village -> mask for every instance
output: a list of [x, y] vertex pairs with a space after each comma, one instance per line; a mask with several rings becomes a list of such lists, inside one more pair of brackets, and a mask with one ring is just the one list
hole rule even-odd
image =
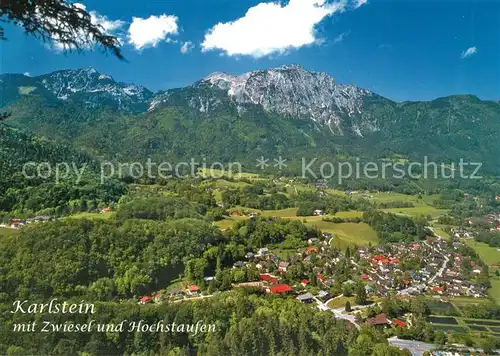
[[[422, 296], [439, 300], [456, 297], [481, 298], [486, 297], [486, 289], [482, 284], [477, 282], [477, 277], [483, 272], [483, 268], [459, 252], [462, 243], [455, 241], [451, 243], [438, 236], [430, 237], [426, 240], [410, 243], [402, 243], [370, 248], [361, 248], [341, 252], [330, 247], [334, 238], [332, 234], [324, 232], [321, 238], [312, 238], [308, 240], [308, 246], [285, 259], [266, 247], [247, 252], [244, 260], [235, 262], [232, 267], [233, 270], [254, 270], [258, 272], [255, 279], [232, 284], [232, 288], [249, 287], [259, 290], [271, 296], [276, 295], [294, 299], [325, 311], [331, 311], [336, 318], [347, 320], [359, 329], [361, 321], [375, 326], [408, 328], [411, 324], [411, 317], [407, 316], [391, 320], [383, 312], [369, 317], [364, 311], [379, 304], [382, 298], [390, 295], [396, 298], [407, 299], [411, 297]], [[188, 283], [182, 288], [177, 287], [156, 293], [152, 296], [144, 296], [139, 299], [139, 304], [160, 303], [165, 300], [176, 302], [210, 297], [222, 292], [216, 291], [209, 293], [207, 289], [193, 283]], [[207, 275], [204, 279], [204, 286], [209, 285], [216, 277]], [[312, 271], [308, 275], [305, 271]]]

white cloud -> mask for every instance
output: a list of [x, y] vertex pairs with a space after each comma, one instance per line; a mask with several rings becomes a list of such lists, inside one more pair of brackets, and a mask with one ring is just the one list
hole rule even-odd
[[24, 76], [31, 77], [31, 74], [28, 72], [23, 73]]
[[194, 48], [194, 44], [190, 41], [188, 41], [183, 43], [180, 49], [181, 53], [184, 54], [188, 53]]
[[342, 0], [334, 2], [323, 0], [290, 0], [285, 6], [275, 2], [262, 3], [250, 8], [243, 17], [231, 22], [217, 24], [207, 31], [202, 46], [202, 51], [220, 50], [229, 55], [249, 55], [257, 58], [276, 53], [283, 53], [288, 50], [320, 42], [314, 27], [327, 17], [345, 10], [348, 6], [355, 7], [360, 0], [354, 3], [350, 0]]
[[[116, 35], [116, 31], [123, 27], [125, 24], [125, 22], [120, 20], [111, 20], [107, 17], [98, 13], [95, 11], [88, 11], [91, 18], [91, 23], [101, 27], [103, 32], [108, 35]], [[62, 51], [66, 49], [65, 45], [58, 41], [56, 36], [53, 41], [53, 48], [58, 51]], [[88, 35], [83, 31], [82, 31], [76, 35], [81, 38], [82, 46], [89, 43]], [[86, 5], [79, 3], [73, 3], [74, 6], [83, 10], [86, 10]], [[54, 23], [58, 23], [55, 20]], [[92, 42], [91, 38], [89, 42]]]
[[333, 41], [333, 43], [339, 43], [343, 41], [349, 36], [350, 32], [350, 31], [346, 32], [340, 34], [336, 37], [335, 38]]
[[368, 0], [356, 0], [354, 4], [354, 8], [356, 9], [368, 3]]
[[463, 59], [468, 58], [472, 56], [477, 53], [477, 47], [473, 46], [475, 47], [471, 47], [466, 50], [462, 52], [461, 57]]
[[138, 50], [148, 47], [154, 47], [159, 43], [163, 41], [169, 41], [168, 35], [176, 35], [178, 32], [178, 25], [177, 23], [178, 19], [176, 16], [164, 14], [160, 16], [151, 16], [148, 18], [143, 18], [133, 17], [132, 22], [128, 30], [128, 43], [134, 46]]

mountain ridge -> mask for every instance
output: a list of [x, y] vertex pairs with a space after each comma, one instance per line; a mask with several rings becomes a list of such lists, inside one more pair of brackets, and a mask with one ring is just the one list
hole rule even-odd
[[141, 158], [153, 155], [177, 157], [196, 156], [222, 157], [226, 160], [262, 154], [306, 151], [332, 157], [338, 154], [382, 158], [400, 155], [408, 158], [426, 155], [444, 162], [461, 158], [479, 160], [487, 158], [489, 164], [500, 168], [500, 158], [491, 153], [498, 150], [495, 137], [500, 137], [500, 102], [486, 101], [471, 95], [456, 95], [428, 101], [396, 102], [355, 86], [339, 84], [326, 73], [308, 71], [295, 64], [271, 69], [250, 72], [240, 75], [214, 73], [186, 87], [153, 93], [145, 88], [136, 86], [136, 91], [126, 93], [131, 84], [120, 83], [92, 69], [61, 71], [37, 77], [28, 77], [20, 75], [0, 75], [0, 95], [2, 110], [12, 112], [11, 123], [18, 127], [49, 138], [74, 144], [101, 157]]

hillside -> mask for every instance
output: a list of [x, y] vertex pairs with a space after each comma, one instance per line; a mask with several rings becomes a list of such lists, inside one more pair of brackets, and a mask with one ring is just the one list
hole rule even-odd
[[[116, 201], [126, 190], [125, 185], [113, 180], [100, 183], [100, 167], [99, 162], [89, 155], [81, 152], [69, 146], [28, 134], [22, 131], [0, 123], [0, 219], [3, 211], [31, 213], [36, 212], [42, 212], [48, 215], [60, 214], [68, 210], [70, 206], [89, 207]], [[68, 170], [60, 164], [68, 163]], [[57, 170], [59, 164], [59, 175]]]

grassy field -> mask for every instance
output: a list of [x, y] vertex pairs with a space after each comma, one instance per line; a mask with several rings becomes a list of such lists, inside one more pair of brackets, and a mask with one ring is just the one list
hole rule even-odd
[[66, 217], [62, 219], [95, 219], [106, 220], [111, 218], [113, 214], [114, 213], [108, 212], [110, 213], [94, 213], [84, 212], [82, 213], [74, 214]]
[[290, 209], [274, 210], [259, 211], [260, 214], [265, 217], [277, 217], [291, 219], [300, 219], [304, 217], [296, 216], [297, 208], [288, 208]]
[[497, 278], [490, 278], [491, 286], [491, 287], [488, 291], [488, 295], [494, 300], [497, 305], [500, 305], [500, 278], [496, 277]]
[[340, 211], [342, 212], [338, 212], [333, 216], [343, 218], [345, 219], [362, 217], [363, 213], [364, 212], [358, 211]]
[[12, 229], [8, 228], [0, 227], [0, 236], [9, 236], [18, 235], [20, 232], [20, 230]]
[[239, 167], [235, 166], [232, 168], [232, 172], [229, 170], [226, 172], [216, 169], [208, 169], [200, 168], [198, 171], [198, 175], [204, 178], [212, 178], [210, 177], [218, 178], [227, 177], [235, 179], [249, 179], [254, 180], [269, 179], [261, 177], [257, 174], [253, 173], [242, 172], [238, 172], [238, 168]]
[[438, 217], [447, 213], [449, 211], [445, 209], [438, 209], [428, 205], [424, 204], [419, 204], [414, 207], [406, 208], [398, 208], [382, 209], [382, 211], [391, 213], [396, 214], [401, 214], [410, 216], [414, 217], [416, 216], [423, 215], [427, 216], [429, 215], [434, 218]]
[[[335, 237], [333, 241], [334, 246], [343, 248], [351, 244], [355, 244], [359, 246], [377, 245], [379, 241], [375, 231], [368, 225], [364, 223], [334, 223], [323, 220], [324, 216], [296, 216], [297, 209], [293, 208], [278, 210], [260, 211], [252, 209], [242, 208], [239, 210], [254, 211], [265, 217], [276, 217], [293, 220], [299, 220], [303, 222], [308, 226], [317, 228], [324, 232], [331, 232]], [[234, 222], [247, 219], [245, 216], [232, 216], [213, 223], [221, 229], [231, 228]], [[352, 211], [346, 212], [338, 212], [335, 216], [346, 218], [351, 217], [358, 217], [362, 215], [362, 212]]]
[[226, 217], [225, 219], [218, 221], [214, 222], [214, 226], [215, 225], [221, 229], [224, 230], [228, 228], [231, 228], [236, 221], [246, 220], [248, 218], [244, 216], [232, 216], [230, 217]]
[[491, 247], [485, 243], [477, 242], [470, 240], [466, 240], [467, 245], [473, 248], [483, 261], [489, 265], [496, 264], [500, 264], [500, 251], [497, 250], [497, 248]]
[[308, 222], [306, 225], [314, 226], [325, 232], [334, 233], [333, 246], [343, 248], [351, 244], [355, 244], [361, 247], [365, 247], [371, 245], [375, 246], [378, 245], [379, 241], [375, 231], [368, 225], [364, 223], [341, 223], [337, 224], [323, 221], [313, 222]]
[[345, 303], [348, 301], [350, 302], [351, 306], [355, 306], [356, 305], [354, 297], [341, 297], [334, 299], [329, 302], [328, 305], [331, 308], [338, 308], [345, 307]]
[[450, 235], [445, 231], [444, 230], [444, 225], [434, 224], [432, 227], [435, 233], [445, 239], [448, 240], [450, 239]]

